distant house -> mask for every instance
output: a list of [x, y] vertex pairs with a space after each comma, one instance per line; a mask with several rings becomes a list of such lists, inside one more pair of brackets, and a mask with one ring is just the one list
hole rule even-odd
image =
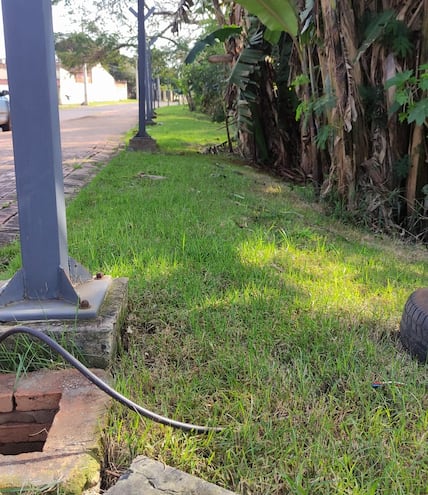
[[[111, 74], [104, 69], [100, 64], [87, 69], [87, 94], [89, 102], [118, 101], [128, 99], [128, 93], [127, 82], [121, 81], [116, 81]], [[83, 69], [71, 73], [59, 66], [57, 68], [58, 94], [60, 104], [81, 104], [85, 99], [84, 75]]]
[[[89, 102], [118, 101], [127, 99], [128, 95], [127, 82], [121, 81], [117, 81], [99, 64], [87, 70], [87, 93]], [[57, 76], [58, 96], [60, 104], [80, 104], [84, 102], [85, 96], [84, 79], [83, 70], [70, 73], [58, 65], [57, 68]], [[0, 60], [0, 91], [8, 88], [7, 72], [5, 60]]]

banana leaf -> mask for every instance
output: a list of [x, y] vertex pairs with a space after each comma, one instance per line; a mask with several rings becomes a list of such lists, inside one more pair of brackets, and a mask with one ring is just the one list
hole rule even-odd
[[298, 21], [295, 3], [293, 0], [240, 0], [238, 3], [244, 7], [253, 14], [257, 15], [264, 25], [272, 31], [284, 31], [295, 37], [298, 31]]
[[197, 41], [193, 47], [189, 52], [186, 57], [184, 61], [185, 64], [193, 63], [199, 53], [200, 53], [208, 46], [212, 46], [218, 42], [223, 42], [227, 40], [231, 36], [240, 34], [242, 30], [242, 27], [233, 26], [229, 26], [217, 30], [211, 33], [207, 36], [202, 39]]

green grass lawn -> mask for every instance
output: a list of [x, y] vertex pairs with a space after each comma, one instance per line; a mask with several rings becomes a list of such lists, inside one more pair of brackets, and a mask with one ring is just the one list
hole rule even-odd
[[[327, 494], [428, 494], [428, 420], [427, 367], [410, 358], [398, 342], [398, 328], [404, 303], [414, 289], [428, 285], [426, 248], [407, 245], [346, 226], [324, 215], [317, 204], [304, 201], [309, 189], [287, 185], [227, 156], [198, 154], [198, 149], [225, 141], [225, 130], [180, 106], [158, 109], [158, 125], [148, 130], [162, 148], [158, 154], [122, 151], [68, 207], [69, 253], [92, 271], [129, 277], [130, 303], [121, 352], [111, 370], [118, 390], [143, 406], [180, 421], [225, 427], [225, 431], [203, 435], [189, 434], [150, 422], [115, 404], [102, 440], [108, 473], [124, 470], [136, 455], [145, 454], [244, 495]], [[404, 383], [374, 390], [371, 385], [376, 379]], [[8, 248], [2, 256], [11, 257], [17, 248]], [[14, 261], [8, 269], [12, 273], [19, 262]]]

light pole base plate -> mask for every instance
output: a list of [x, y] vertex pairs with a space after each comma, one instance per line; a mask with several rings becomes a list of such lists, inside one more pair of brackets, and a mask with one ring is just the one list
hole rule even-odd
[[[0, 322], [57, 319], [63, 320], [86, 319], [91, 319], [96, 318], [112, 280], [110, 276], [105, 276], [100, 279], [95, 279], [79, 284], [76, 289], [80, 299], [80, 305], [75, 305], [59, 299], [41, 300], [25, 299], [8, 304], [0, 307]], [[9, 282], [2, 282], [3, 286]]]

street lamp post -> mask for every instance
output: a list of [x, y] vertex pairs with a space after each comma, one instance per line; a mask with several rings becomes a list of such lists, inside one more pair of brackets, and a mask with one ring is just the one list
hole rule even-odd
[[148, 95], [146, 108], [147, 108], [146, 124], [152, 125], [156, 123], [152, 120], [155, 116], [154, 106], [155, 104], [155, 97], [154, 84], [152, 70], [152, 57], [150, 48], [156, 41], [159, 37], [154, 37], [149, 40], [149, 44], [147, 52], [147, 56], [146, 75], [147, 79]]
[[57, 318], [61, 319], [92, 318], [96, 316], [110, 282], [108, 277], [95, 281], [86, 269], [68, 256], [66, 221], [55, 58], [52, 22], [51, 0], [2, 0], [4, 26], [13, 131], [13, 140], [20, 232], [22, 267], [11, 280], [0, 286], [0, 321], [7, 321]]
[[144, 14], [145, 3], [144, 0], [138, 0], [138, 13], [131, 9], [132, 14], [137, 15], [138, 21], [138, 84], [139, 106], [139, 128], [136, 136], [131, 139], [129, 145], [130, 148], [136, 150], [155, 151], [157, 148], [156, 142], [147, 134], [146, 130], [147, 112], [146, 114], [147, 96], [149, 89], [147, 86], [147, 49], [145, 27], [145, 22], [146, 18], [153, 13], [154, 9], [150, 9], [147, 15]]

